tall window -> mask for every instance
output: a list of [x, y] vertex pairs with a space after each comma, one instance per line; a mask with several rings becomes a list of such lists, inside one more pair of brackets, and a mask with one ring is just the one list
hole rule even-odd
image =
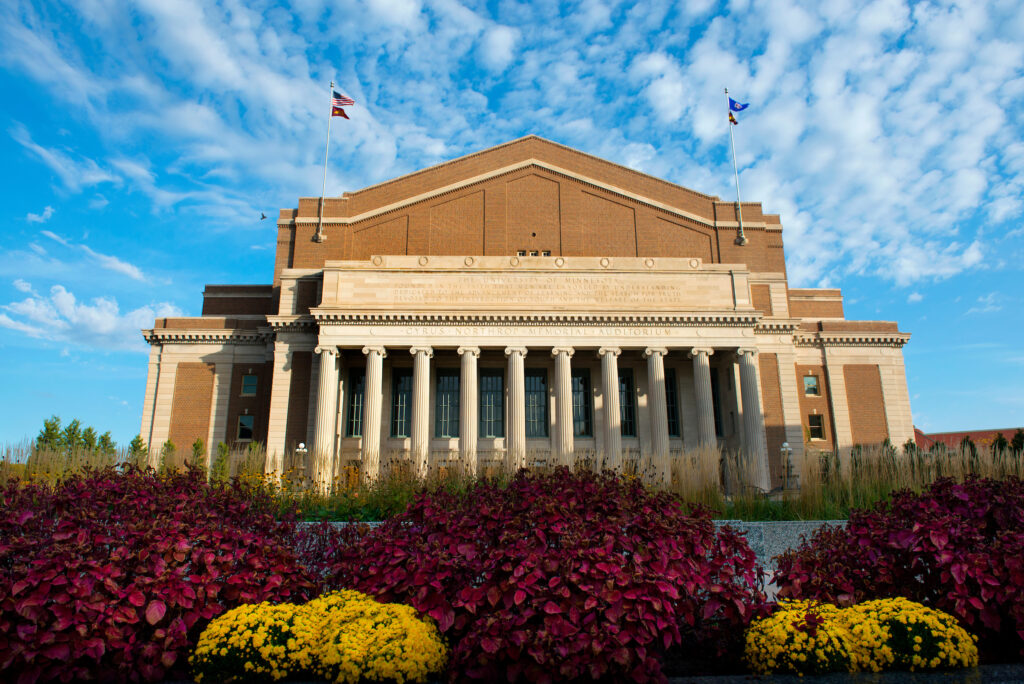
[[819, 396], [820, 394], [818, 375], [809, 375], [803, 377], [803, 382], [805, 395], [812, 396]]
[[591, 386], [589, 369], [577, 369], [572, 371], [571, 379], [573, 416], [573, 433], [575, 437], [593, 437], [592, 419]]
[[481, 369], [479, 383], [480, 390], [479, 421], [479, 436], [483, 438], [499, 438], [504, 436], [504, 402], [503, 373], [502, 369]]
[[455, 438], [459, 436], [459, 418], [460, 406], [459, 401], [460, 389], [459, 384], [460, 378], [458, 369], [437, 369], [436, 403], [435, 410], [435, 436], [441, 438]]
[[242, 376], [241, 396], [255, 396], [257, 392], [258, 380], [257, 376], [254, 374], [246, 374]]
[[668, 435], [671, 437], [680, 437], [681, 435], [677, 395], [676, 372], [674, 368], [667, 368], [665, 371], [665, 383]]
[[543, 438], [548, 436], [547, 395], [547, 374], [545, 369], [530, 369], [525, 371], [525, 404], [526, 438]]
[[393, 381], [391, 427], [391, 437], [410, 437], [411, 431], [412, 368], [394, 368], [393, 373]]
[[808, 428], [810, 440], [821, 440], [825, 439], [823, 417], [822, 415], [812, 415], [814, 414], [808, 416]]
[[720, 398], [719, 375], [718, 369], [712, 367], [710, 371], [712, 398], [715, 434], [720, 437], [724, 436], [723, 432], [720, 405]]
[[358, 437], [362, 435], [363, 414], [365, 391], [365, 368], [352, 368], [349, 375], [348, 404], [347, 427], [347, 436]]
[[621, 435], [627, 437], [637, 437], [636, 422], [636, 416], [635, 395], [632, 369], [619, 369], [619, 392], [620, 414]]
[[236, 437], [238, 441], [249, 441], [253, 439], [254, 431], [254, 422], [255, 416], [251, 415], [242, 415], [238, 417], [238, 421]]

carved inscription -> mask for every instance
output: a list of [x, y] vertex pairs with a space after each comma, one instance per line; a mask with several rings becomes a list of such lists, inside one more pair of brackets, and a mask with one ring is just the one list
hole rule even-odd
[[666, 303], [679, 294], [679, 284], [650, 284], [617, 282], [608, 278], [569, 275], [564, 277], [550, 276], [540, 276], [528, 278], [500, 276], [489, 277], [482, 287], [474, 287], [462, 282], [446, 283], [442, 282], [413, 287], [395, 287], [393, 291], [395, 303], [412, 304], [445, 301], [456, 301], [467, 304], [488, 304], [493, 302], [498, 291], [502, 301], [512, 304], [535, 304], [539, 302], [564, 302], [594, 299], [625, 304], [648, 304], [653, 302]]
[[667, 327], [588, 326], [499, 326], [406, 326], [403, 333], [410, 336], [502, 337], [517, 336], [580, 337], [612, 337], [649, 337], [668, 336], [679, 330]]

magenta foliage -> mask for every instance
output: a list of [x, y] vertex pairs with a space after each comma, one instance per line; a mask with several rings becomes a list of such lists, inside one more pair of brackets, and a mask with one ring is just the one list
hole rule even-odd
[[187, 673], [187, 656], [208, 621], [240, 603], [305, 598], [313, 593], [313, 579], [298, 565], [289, 545], [294, 533], [294, 522], [278, 522], [256, 494], [233, 487], [210, 487], [197, 471], [159, 477], [129, 468], [123, 472], [110, 469], [90, 472], [52, 487], [12, 483], [0, 492], [4, 500], [0, 517], [0, 668], [7, 681], [152, 681]]
[[1024, 482], [1016, 478], [993, 480], [973, 477], [961, 484], [949, 479], [938, 480], [920, 495], [905, 491], [870, 510], [853, 512], [845, 529], [821, 530], [796, 550], [780, 556], [773, 581], [780, 586], [780, 597], [811, 598], [846, 603], [900, 595], [956, 615], [970, 631], [982, 637], [979, 646], [985, 658], [1001, 660], [1024, 656]]
[[721, 652], [736, 648], [746, 622], [763, 611], [762, 573], [746, 540], [730, 528], [717, 533], [707, 510], [685, 513], [676, 499], [613, 475], [576, 475], [563, 468], [550, 475], [531, 475], [522, 470], [507, 489], [483, 484], [458, 497], [440, 492], [421, 496], [403, 514], [364, 534], [320, 532], [337, 538], [323, 573], [328, 586], [355, 588], [383, 600], [407, 603], [435, 619], [453, 647], [449, 673], [453, 679], [546, 682], [582, 678], [645, 681], [664, 681], [661, 665], [669, 647], [685, 645]]

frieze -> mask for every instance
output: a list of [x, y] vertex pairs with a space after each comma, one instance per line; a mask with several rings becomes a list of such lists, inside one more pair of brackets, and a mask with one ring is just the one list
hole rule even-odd
[[502, 325], [520, 330], [525, 326], [547, 326], [552, 330], [564, 330], [571, 327], [586, 328], [614, 325], [646, 330], [653, 326], [714, 327], [749, 328], [754, 326], [761, 317], [760, 312], [726, 313], [687, 313], [655, 315], [623, 315], [523, 314], [449, 314], [381, 313], [376, 312], [358, 313], [340, 312], [328, 309], [315, 309], [311, 312], [319, 325], [370, 324], [384, 326], [399, 326], [413, 323], [433, 326], [457, 324], [463, 326], [481, 325], [490, 328]]

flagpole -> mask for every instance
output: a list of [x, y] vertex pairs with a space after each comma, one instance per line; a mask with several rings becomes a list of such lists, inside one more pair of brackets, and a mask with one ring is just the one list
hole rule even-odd
[[[323, 242], [325, 238], [322, 231], [323, 221], [323, 214], [325, 199], [328, 157], [329, 153], [330, 132], [331, 120], [333, 117], [333, 106], [329, 108], [329, 113], [327, 131], [327, 139], [325, 149], [325, 158], [322, 191], [319, 204], [318, 221], [317, 231], [313, 237], [313, 241], [318, 243]], [[333, 97], [334, 85], [333, 80], [330, 83], [329, 101], [333, 103]]]
[[[744, 234], [742, 218], [742, 208], [740, 196], [740, 190], [738, 174], [738, 168], [735, 147], [733, 128], [734, 127], [731, 121], [727, 120], [727, 124], [729, 129], [736, 190], [736, 208], [738, 220], [738, 234], [735, 240], [735, 244], [742, 246], [746, 245], [748, 241]], [[727, 111], [731, 112], [731, 107], [729, 103], [728, 90], [726, 87], [724, 90], [727, 100]]]

